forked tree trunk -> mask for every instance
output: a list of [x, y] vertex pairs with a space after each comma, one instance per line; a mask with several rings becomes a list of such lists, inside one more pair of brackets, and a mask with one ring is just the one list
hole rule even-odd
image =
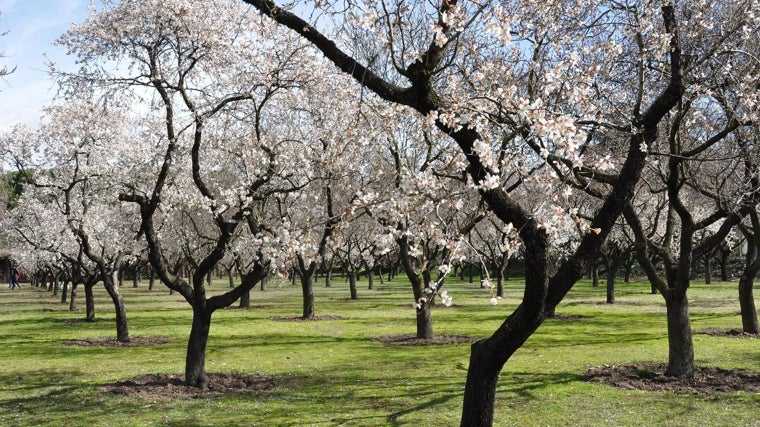
[[421, 307], [416, 310], [416, 339], [433, 339], [434, 337], [433, 325], [431, 313], [431, 304], [422, 304]]
[[189, 386], [205, 389], [208, 385], [208, 378], [205, 369], [205, 363], [206, 349], [210, 330], [211, 320], [211, 313], [207, 311], [204, 307], [197, 307], [193, 305], [193, 318], [192, 325], [187, 347], [185, 371], [185, 384]]
[[688, 299], [685, 293], [680, 296], [672, 294], [665, 296], [667, 313], [668, 338], [669, 348], [668, 367], [664, 375], [674, 377], [690, 378], [694, 376], [695, 367], [692, 334], [690, 323]]

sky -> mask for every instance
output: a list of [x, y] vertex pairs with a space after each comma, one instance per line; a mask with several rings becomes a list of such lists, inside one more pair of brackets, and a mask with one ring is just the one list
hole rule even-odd
[[52, 44], [72, 23], [81, 22], [86, 18], [91, 0], [0, 0], [0, 32], [8, 33], [0, 37], [0, 51], [6, 56], [0, 59], [0, 66], [16, 67], [16, 71], [0, 80], [0, 131], [7, 130], [19, 122], [35, 128], [40, 120], [42, 107], [51, 101], [55, 93], [52, 81], [48, 78], [45, 54], [62, 69], [73, 69], [74, 63], [73, 58], [67, 56], [64, 48]]

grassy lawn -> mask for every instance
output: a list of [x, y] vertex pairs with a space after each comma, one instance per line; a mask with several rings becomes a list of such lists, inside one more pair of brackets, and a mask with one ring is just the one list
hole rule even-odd
[[[360, 284], [359, 301], [348, 300], [348, 286], [339, 279], [328, 289], [320, 279], [315, 288], [317, 315], [335, 319], [306, 322], [281, 321], [280, 317], [300, 315], [300, 288], [272, 281], [267, 291], [253, 290], [251, 310], [225, 309], [214, 314], [207, 356], [208, 372], [239, 372], [275, 375], [280, 386], [265, 392], [205, 399], [143, 400], [104, 393], [98, 387], [147, 373], [182, 373], [191, 317], [190, 307], [177, 295], [171, 295], [162, 287], [149, 293], [145, 283], [135, 290], [129, 283], [123, 287], [131, 336], [168, 337], [167, 344], [137, 347], [79, 347], [65, 343], [72, 339], [115, 336], [113, 308], [103, 288], [96, 288], [96, 314], [101, 322], [85, 323], [74, 321], [84, 317], [84, 294], [80, 291], [80, 312], [68, 312], [68, 306], [45, 291], [24, 285], [21, 290], [0, 289], [0, 426], [254, 426], [458, 426], [469, 353], [469, 345], [393, 346], [371, 340], [378, 336], [414, 333], [414, 313], [409, 285], [399, 279], [367, 291], [365, 282]], [[549, 319], [505, 366], [499, 383], [495, 424], [522, 426], [760, 426], [760, 394], [734, 393], [705, 396], [626, 390], [580, 381], [581, 375], [592, 365], [667, 362], [667, 345], [664, 300], [658, 295], [650, 295], [648, 283], [618, 283], [617, 305], [604, 305], [605, 290], [581, 281], [558, 308], [556, 313], [583, 316], [575, 320]], [[433, 312], [435, 333], [484, 337], [493, 332], [514, 307], [522, 293], [519, 280], [507, 285], [507, 296], [498, 306], [490, 306], [488, 293], [472, 283], [447, 283], [448, 292], [454, 297], [454, 307], [438, 307]], [[714, 328], [740, 328], [736, 283], [694, 284], [690, 292], [693, 329]], [[704, 366], [760, 370], [760, 340], [694, 335], [697, 364]], [[225, 291], [226, 278], [213, 286], [212, 291]]]

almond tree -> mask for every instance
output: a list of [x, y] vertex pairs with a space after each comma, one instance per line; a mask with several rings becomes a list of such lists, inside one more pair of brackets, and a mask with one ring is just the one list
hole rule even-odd
[[31, 183], [16, 214], [18, 220], [14, 226], [20, 238], [37, 249], [53, 253], [58, 260], [55, 264], [70, 279], [85, 283], [87, 295], [87, 316], [91, 321], [94, 316], [92, 285], [101, 280], [114, 305], [116, 316], [117, 341], [129, 342], [129, 334], [125, 306], [116, 276], [123, 264], [137, 248], [130, 238], [137, 230], [135, 224], [124, 218], [122, 207], [113, 191], [112, 174], [107, 173], [107, 167], [118, 162], [119, 152], [110, 148], [121, 145], [120, 134], [110, 123], [124, 123], [126, 118], [118, 113], [89, 102], [85, 96], [81, 96], [73, 103], [62, 102], [47, 109], [46, 122], [41, 128], [22, 137], [16, 134], [17, 153], [26, 157], [16, 157], [15, 161], [31, 176]]
[[[687, 292], [689, 287], [694, 263], [719, 246], [737, 224], [754, 209], [759, 200], [756, 173], [747, 167], [741, 148], [746, 145], [739, 130], [757, 120], [757, 106], [758, 99], [756, 84], [748, 81], [747, 76], [757, 72], [757, 65], [744, 60], [744, 51], [755, 39], [746, 32], [757, 27], [757, 19], [743, 9], [717, 8], [707, 3], [691, 5], [693, 13], [685, 15], [685, 43], [690, 49], [690, 58], [684, 74], [689, 88], [668, 119], [668, 133], [649, 145], [652, 155], [646, 187], [640, 193], [639, 205], [651, 203], [651, 191], [658, 192], [666, 207], [662, 213], [663, 233], [650, 232], [651, 217], [639, 216], [630, 204], [625, 213], [625, 218], [635, 234], [637, 258], [652, 284], [666, 300], [669, 350], [666, 376], [693, 377], [695, 368]], [[652, 264], [651, 252], [664, 261], [664, 271], [661, 275]], [[716, 32], [713, 22], [703, 19], [700, 15], [721, 23]], [[750, 3], [736, 7], [752, 7]]]
[[[182, 295], [194, 311], [185, 366], [185, 384], [205, 388], [209, 382], [205, 369], [205, 353], [213, 312], [238, 300], [272, 270], [284, 269], [283, 250], [290, 240], [277, 208], [279, 195], [299, 190], [306, 184], [307, 152], [291, 123], [300, 119], [292, 107], [300, 102], [299, 86], [315, 78], [312, 74], [314, 58], [305, 51], [295, 57], [293, 53], [304, 49], [292, 38], [236, 2], [218, 0], [201, 9], [184, 1], [132, 1], [106, 2], [82, 24], [73, 26], [59, 41], [75, 53], [83, 68], [68, 77], [68, 87], [89, 87], [108, 98], [121, 94], [130, 98], [132, 113], [142, 121], [127, 134], [134, 148], [122, 170], [119, 200], [132, 204], [140, 221], [138, 237], [146, 240], [150, 264], [163, 284]], [[236, 255], [242, 284], [216, 296], [207, 296], [206, 277], [228, 252]], [[165, 249], [178, 240], [193, 268], [189, 282], [179, 275]]]
[[[546, 306], [555, 306], [584, 272], [632, 193], [644, 164], [647, 145], [656, 139], [658, 123], [679, 100], [683, 87], [677, 9], [668, 2], [659, 10], [636, 5], [613, 11], [614, 2], [586, 2], [568, 7], [562, 2], [477, 2], [446, 0], [432, 2], [305, 2], [324, 8], [311, 16], [337, 15], [339, 25], [320, 25], [317, 19], [310, 22], [270, 0], [244, 0], [309, 41], [338, 67], [385, 101], [410, 107], [455, 141], [467, 161], [467, 171], [483, 199], [500, 220], [517, 228], [524, 248], [526, 269], [524, 300], [491, 337], [473, 344], [464, 401], [462, 425], [491, 425], [497, 378], [507, 360], [544, 321]], [[599, 124], [598, 115], [605, 112], [592, 102], [596, 89], [620, 80], [595, 82], [603, 67], [616, 67], [618, 46], [637, 42], [636, 31], [624, 32], [629, 15], [646, 8], [646, 33], [637, 39], [659, 46], [650, 53], [663, 61], [663, 74], [643, 79], [627, 98], [628, 132], [620, 132], [628, 149], [618, 163], [606, 186], [599, 190], [603, 202], [588, 225], [589, 230], [573, 253], [552, 278], [547, 270], [551, 217], [538, 217], [536, 207], [526, 205], [507, 191], [532, 165], [554, 154], [571, 160], [567, 168], [574, 171], [583, 165], [582, 149], [589, 133], [575, 123]], [[634, 79], [648, 68], [634, 57], [615, 71], [632, 71], [625, 78]], [[533, 184], [545, 191], [556, 182], [551, 173], [535, 174]], [[363, 33], [363, 44], [344, 39], [347, 35]], [[594, 156], [587, 159], [593, 165], [605, 158]], [[541, 157], [532, 154], [538, 146]]]

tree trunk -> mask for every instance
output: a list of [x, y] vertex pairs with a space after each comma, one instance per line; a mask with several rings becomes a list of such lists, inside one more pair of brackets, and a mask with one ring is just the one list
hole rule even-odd
[[[125, 304], [118, 285], [118, 281], [110, 277], [103, 277], [104, 285], [114, 305], [116, 317], [117, 341], [122, 342], [129, 342], [129, 335]], [[115, 272], [114, 276], [118, 274]]]
[[460, 426], [465, 427], [489, 427], [493, 425], [494, 406], [497, 382], [503, 366], [541, 324], [544, 318], [541, 311], [535, 312], [535, 307], [529, 308], [523, 302], [504, 322], [490, 338], [478, 341], [471, 345], [471, 352], [465, 388], [462, 415]]
[[248, 291], [243, 293], [240, 297], [239, 302], [239, 307], [247, 309], [250, 308], [250, 291]]
[[496, 296], [504, 298], [504, 280], [506, 276], [505, 273], [507, 271], [508, 261], [508, 257], [506, 254], [502, 254], [502, 258], [496, 270], [497, 276], [497, 289]]
[[328, 267], [325, 277], [325, 287], [330, 288], [332, 284], [332, 272], [330, 267]]
[[421, 307], [416, 310], [416, 339], [431, 339], [434, 337], [432, 317], [431, 314], [431, 304], [422, 304]]
[[207, 311], [204, 307], [197, 307], [193, 305], [193, 318], [191, 331], [187, 347], [185, 371], [185, 384], [189, 386], [205, 389], [208, 385], [208, 379], [205, 369], [205, 362], [206, 350], [211, 322], [211, 313]]
[[228, 275], [229, 287], [234, 289], [235, 285], [232, 270], [228, 270]]
[[96, 282], [92, 281], [93, 282], [87, 282], [84, 284], [85, 290], [86, 314], [86, 321], [91, 322], [95, 321], [95, 313], [94, 296], [93, 289]]
[[264, 276], [260, 281], [260, 290], [262, 291], [266, 291], [267, 289], [268, 280], [268, 276]]
[[615, 304], [615, 283], [617, 272], [619, 269], [623, 260], [618, 257], [615, 257], [609, 262], [607, 266], [606, 303], [611, 304]]
[[672, 294], [665, 297], [666, 301], [669, 350], [668, 365], [665, 376], [689, 378], [693, 377], [695, 369], [694, 354], [692, 336], [689, 315], [688, 299], [685, 292], [680, 296]]
[[73, 311], [72, 312], [77, 310], [77, 289], [78, 285], [77, 283], [73, 283], [71, 287], [71, 292], [69, 304], [69, 311]]
[[67, 302], [68, 296], [68, 292], [69, 284], [68, 280], [64, 280], [63, 285], [61, 296], [61, 304], [65, 304]]
[[720, 263], [720, 267], [721, 281], [725, 282], [729, 281], [728, 270], [728, 262], [731, 252], [726, 250], [721, 250], [721, 255], [719, 263]]
[[615, 272], [612, 268], [608, 268], [607, 274], [606, 293], [606, 304], [615, 304]]
[[704, 268], [705, 280], [705, 284], [711, 284], [712, 270], [711, 256], [707, 253], [704, 257]]
[[631, 259], [627, 259], [625, 263], [625, 267], [624, 280], [625, 283], [629, 283], [630, 281], [632, 270], [633, 265], [633, 261]]
[[384, 284], [384, 282], [382, 270], [379, 266], [377, 269], [377, 277], [379, 278], [381, 286], [382, 285]]
[[753, 282], [756, 274], [749, 274], [746, 271], [741, 275], [739, 283], [739, 295], [742, 323], [742, 328], [743, 332], [751, 334], [760, 334], [760, 326], [758, 322], [758, 317], [753, 295]]
[[[302, 319], [311, 319], [315, 317], [314, 300], [313, 287], [312, 276], [307, 274], [301, 274], [301, 281], [303, 305]], [[294, 276], [295, 278], [295, 271]]]
[[155, 283], [155, 272], [151, 266], [150, 270], [149, 279], [149, 291], [151, 291], [154, 289]]
[[594, 261], [591, 266], [591, 271], [592, 287], [596, 289], [599, 285], [599, 266], [598, 262]]
[[354, 270], [350, 270], [347, 274], [348, 275], [348, 279], [350, 292], [350, 296], [351, 300], [357, 300], [358, 298], [356, 283], [356, 273]]
[[374, 273], [372, 269], [368, 267], [367, 272], [368, 284], [368, 288], [369, 290], [373, 290], [374, 286]]
[[134, 288], [138, 288], [139, 286], [139, 266], [135, 265], [134, 269], [133, 270], [132, 287]]
[[58, 276], [56, 276], [53, 281], [53, 297], [58, 296], [60, 281]]

